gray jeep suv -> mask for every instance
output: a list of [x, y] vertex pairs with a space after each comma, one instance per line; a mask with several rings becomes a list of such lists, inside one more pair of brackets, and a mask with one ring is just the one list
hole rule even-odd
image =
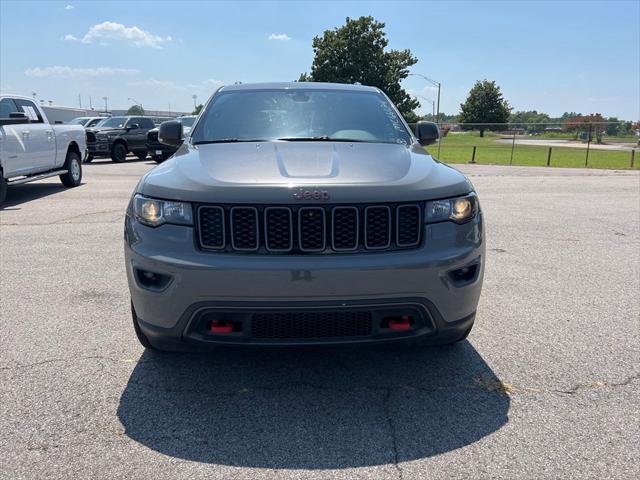
[[422, 146], [437, 142], [438, 130], [436, 125], [419, 121], [414, 135], [389, 99], [377, 88], [327, 83], [289, 83], [222, 86], [211, 98], [186, 139], [178, 122], [163, 122], [159, 132], [160, 142], [180, 147], [174, 156], [142, 177], [128, 207], [125, 224], [125, 257], [135, 331], [144, 347], [168, 350], [197, 350], [218, 345], [305, 345], [407, 341], [428, 344], [447, 344], [465, 339], [472, 327], [481, 290], [484, 262], [483, 216], [471, 182], [458, 171], [435, 160]]

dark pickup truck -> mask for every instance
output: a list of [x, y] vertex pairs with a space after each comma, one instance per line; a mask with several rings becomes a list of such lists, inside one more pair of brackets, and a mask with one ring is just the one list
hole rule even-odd
[[91, 162], [94, 158], [109, 157], [113, 162], [118, 163], [125, 161], [128, 153], [132, 153], [141, 159], [147, 158], [147, 133], [156, 126], [150, 117], [126, 116], [121, 117], [112, 117], [102, 122], [99, 127], [91, 128], [86, 130], [86, 135], [88, 155], [85, 162]]

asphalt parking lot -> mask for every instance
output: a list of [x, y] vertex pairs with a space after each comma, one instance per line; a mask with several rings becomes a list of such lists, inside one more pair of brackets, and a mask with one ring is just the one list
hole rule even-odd
[[451, 348], [412, 349], [400, 347], [303, 350], [226, 350], [208, 354], [161, 354], [145, 352], [133, 335], [123, 260], [122, 227], [125, 207], [138, 178], [155, 164], [149, 160], [116, 164], [100, 161], [84, 166], [84, 185], [65, 191], [56, 179], [12, 188], [0, 218], [0, 322], [2, 329], [0, 372], [0, 477], [13, 479], [102, 478], [317, 479], [460, 478], [639, 478], [640, 466], [640, 172], [462, 165], [478, 190], [486, 218], [488, 244], [485, 284], [475, 327], [468, 341]]

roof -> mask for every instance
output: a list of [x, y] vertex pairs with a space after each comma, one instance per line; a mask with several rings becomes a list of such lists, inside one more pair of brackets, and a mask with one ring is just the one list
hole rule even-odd
[[221, 87], [220, 91], [253, 90], [267, 90], [290, 89], [340, 90], [347, 91], [363, 91], [378, 92], [379, 88], [355, 84], [332, 83], [326, 82], [273, 82], [271, 83], [252, 83], [228, 85]]

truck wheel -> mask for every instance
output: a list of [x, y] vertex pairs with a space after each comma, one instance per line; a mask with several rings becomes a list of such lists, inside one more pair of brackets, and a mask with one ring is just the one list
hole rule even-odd
[[87, 155], [83, 163], [90, 163], [92, 162], [94, 158], [93, 155]]
[[141, 151], [140, 153], [136, 153], [136, 155], [138, 159], [142, 160], [146, 159], [148, 155], [147, 152], [142, 153]]
[[7, 184], [2, 172], [0, 169], [0, 205], [2, 205], [6, 199], [7, 191]]
[[117, 143], [112, 147], [111, 154], [111, 158], [114, 163], [123, 163], [126, 159], [127, 153], [127, 149], [125, 145], [121, 143]]
[[69, 187], [75, 187], [81, 184], [82, 176], [82, 172], [80, 156], [75, 152], [71, 151], [67, 153], [66, 161], [63, 168], [67, 170], [67, 173], [60, 175], [60, 179], [64, 186]]
[[139, 326], [137, 315], [134, 308], [132, 301], [131, 304], [131, 310], [134, 329], [135, 333], [140, 343], [144, 348], [153, 350], [154, 348], [142, 331]]

